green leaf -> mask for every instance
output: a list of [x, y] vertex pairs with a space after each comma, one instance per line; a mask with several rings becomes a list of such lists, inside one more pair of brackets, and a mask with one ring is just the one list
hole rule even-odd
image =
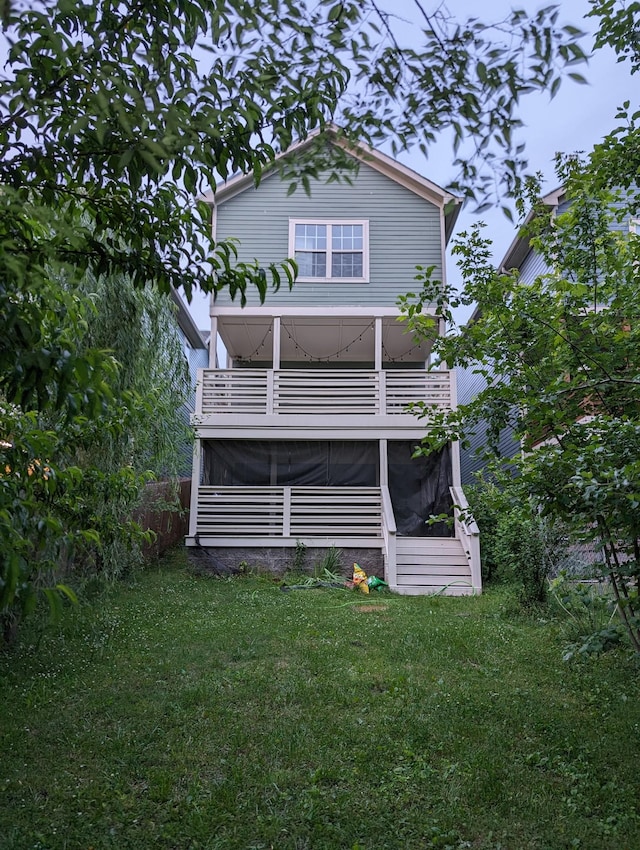
[[64, 595], [73, 605], [78, 605], [78, 600], [77, 596], [73, 590], [67, 585], [60, 583], [56, 584], [56, 590], [60, 593]]

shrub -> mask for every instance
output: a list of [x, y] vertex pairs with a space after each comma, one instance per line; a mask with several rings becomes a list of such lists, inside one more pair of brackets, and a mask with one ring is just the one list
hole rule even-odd
[[538, 605], [546, 601], [549, 578], [557, 572], [559, 567], [568, 557], [569, 542], [565, 530], [561, 524], [543, 517], [522, 493], [517, 481], [509, 480], [502, 487], [497, 483], [480, 480], [477, 485], [466, 489], [469, 504], [480, 530], [480, 534], [483, 580], [487, 582], [509, 582], [517, 585], [520, 602], [527, 607]]

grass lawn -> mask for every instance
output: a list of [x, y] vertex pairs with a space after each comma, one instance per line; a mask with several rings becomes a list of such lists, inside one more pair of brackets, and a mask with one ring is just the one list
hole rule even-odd
[[492, 591], [479, 598], [455, 599], [377, 595], [367, 598], [342, 590], [283, 591], [273, 582], [253, 576], [233, 579], [195, 578], [186, 571], [183, 551], [175, 551], [164, 563], [80, 610], [35, 646], [35, 636], [24, 632], [17, 654], [0, 656], [0, 849], [238, 848], [381, 850], [385, 848], [475, 848], [479, 850], [640, 849], [638, 754], [640, 707], [637, 665], [620, 651], [592, 661], [562, 662], [562, 643], [556, 623], [517, 618], [508, 593]]

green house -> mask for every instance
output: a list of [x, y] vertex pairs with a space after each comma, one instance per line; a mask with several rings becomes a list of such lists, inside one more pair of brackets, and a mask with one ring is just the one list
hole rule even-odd
[[[460, 199], [382, 153], [364, 145], [352, 146], [331, 130], [325, 134], [327, 149], [352, 158], [358, 166], [348, 180], [328, 181], [329, 171], [311, 182], [310, 192], [289, 192], [290, 183], [275, 166], [255, 187], [252, 174], [234, 176], [208, 195], [215, 239], [238, 239], [238, 260], [265, 264], [295, 257], [299, 272], [294, 286], [269, 292], [263, 305], [255, 291], [241, 307], [223, 289], [211, 303], [211, 368], [200, 371], [196, 404], [191, 523], [186, 545], [205, 547], [218, 557], [285, 565], [300, 542], [313, 551], [335, 546], [401, 593], [479, 593], [481, 586], [477, 529], [464, 512], [458, 448], [455, 444], [430, 457], [413, 458], [414, 450], [430, 425], [406, 407], [420, 400], [436, 407], [456, 405], [455, 371], [430, 366], [430, 342], [417, 342], [399, 320], [398, 297], [415, 287], [416, 266], [434, 266], [439, 279], [445, 280], [445, 250], [460, 208]], [[450, 513], [453, 523], [428, 524], [429, 516]], [[219, 368], [215, 339], [226, 349], [226, 364]], [[306, 139], [292, 153], [301, 156], [316, 139]]]

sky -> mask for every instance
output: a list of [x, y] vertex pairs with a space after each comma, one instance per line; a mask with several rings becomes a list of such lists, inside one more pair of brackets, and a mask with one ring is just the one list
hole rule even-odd
[[[627, 63], [618, 63], [612, 51], [598, 50], [587, 66], [582, 65], [574, 68], [588, 79], [589, 85], [579, 85], [566, 78], [554, 99], [545, 94], [526, 95], [519, 114], [525, 125], [519, 131], [519, 141], [525, 142], [530, 172], [541, 172], [545, 177], [544, 191], [549, 191], [557, 186], [553, 168], [554, 155], [558, 152], [588, 151], [617, 124], [615, 117], [618, 107], [627, 99], [638, 108], [640, 75], [631, 77]], [[443, 187], [456, 176], [452, 167], [453, 151], [445, 138], [435, 143], [427, 160], [417, 149], [397, 156], [401, 162]], [[486, 210], [480, 215], [475, 214], [471, 206], [464, 206], [458, 221], [455, 233], [460, 233], [477, 220], [485, 222], [494, 246], [493, 258], [496, 264], [500, 262], [515, 235], [516, 228], [499, 209]], [[488, 0], [478, 9], [477, 0], [449, 0], [448, 9], [456, 17], [462, 19], [470, 15], [498, 20], [514, 6], [534, 13], [542, 4], [528, 1]], [[589, 0], [563, 0], [560, 22], [580, 26], [587, 31], [593, 28], [593, 22], [583, 20], [589, 8]], [[196, 293], [189, 308], [198, 326], [203, 329], [209, 328], [209, 298]], [[408, 21], [417, 20], [417, 10], [413, 0], [387, 0], [381, 5], [393, 10]], [[448, 280], [456, 285], [459, 281], [459, 276], [453, 260], [449, 255], [447, 265]], [[462, 324], [470, 314], [472, 308], [457, 311], [456, 320]], [[429, 0], [423, 0], [427, 10], [434, 5]], [[589, 38], [584, 46], [591, 48], [592, 42]], [[385, 153], [392, 154], [389, 148], [381, 147]]]

